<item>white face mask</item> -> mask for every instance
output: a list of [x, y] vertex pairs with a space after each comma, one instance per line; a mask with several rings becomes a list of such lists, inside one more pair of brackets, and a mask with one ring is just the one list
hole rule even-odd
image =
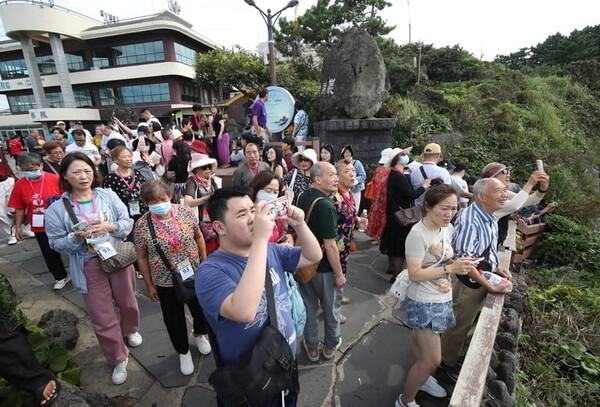
[[260, 201], [270, 201], [276, 199], [278, 196], [278, 194], [270, 194], [263, 190], [258, 190], [256, 198]]

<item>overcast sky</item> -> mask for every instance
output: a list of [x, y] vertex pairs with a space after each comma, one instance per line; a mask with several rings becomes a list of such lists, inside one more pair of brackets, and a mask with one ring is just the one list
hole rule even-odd
[[[420, 41], [438, 47], [459, 45], [479, 59], [492, 60], [497, 55], [510, 53], [531, 45], [536, 45], [557, 32], [567, 35], [576, 29], [600, 24], [600, 1], [594, 0], [507, 0], [494, 2], [487, 0], [389, 0], [393, 5], [382, 13], [388, 24], [397, 26], [389, 36], [399, 44], [409, 43], [409, 23], [410, 19], [412, 43]], [[193, 30], [226, 47], [238, 44], [249, 50], [255, 50], [259, 42], [266, 41], [267, 29], [257, 10], [249, 6], [242, 0], [178, 0], [181, 10], [180, 16], [193, 24]], [[54, 0], [55, 4], [100, 20], [99, 9], [123, 19], [152, 14], [167, 8], [168, 0], [104, 0], [100, 2], [76, 0]], [[287, 19], [293, 19], [296, 13], [301, 16], [307, 8], [316, 4], [318, 0], [299, 0], [299, 5], [282, 13]], [[287, 0], [255, 0], [256, 4], [265, 11], [270, 8], [275, 12], [284, 7]], [[5, 34], [0, 21], [0, 34]]]

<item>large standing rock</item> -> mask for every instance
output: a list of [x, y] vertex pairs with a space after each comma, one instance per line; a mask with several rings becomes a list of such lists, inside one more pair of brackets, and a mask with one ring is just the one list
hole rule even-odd
[[63, 346], [69, 349], [73, 349], [76, 345], [79, 337], [79, 333], [77, 328], [78, 318], [76, 315], [71, 312], [59, 309], [54, 309], [43, 314], [38, 325], [43, 328], [50, 341], [50, 346]]
[[344, 118], [357, 119], [371, 118], [377, 113], [388, 94], [390, 85], [382, 55], [374, 39], [365, 31], [355, 27], [349, 30], [337, 45], [333, 46], [324, 59], [322, 71], [322, 84], [320, 102], [320, 111], [329, 119], [340, 119]]

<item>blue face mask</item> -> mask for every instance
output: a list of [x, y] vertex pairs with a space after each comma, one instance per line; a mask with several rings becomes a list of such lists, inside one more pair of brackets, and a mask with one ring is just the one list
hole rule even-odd
[[273, 200], [277, 198], [277, 194], [270, 194], [263, 190], [259, 190], [256, 196], [257, 200], [262, 201], [269, 201]]
[[157, 204], [148, 206], [149, 211], [159, 216], [163, 216], [167, 214], [171, 210], [171, 206], [172, 206], [171, 202], [164, 202]]
[[42, 174], [43, 173], [39, 170], [35, 171], [22, 171], [21, 174], [26, 177], [32, 179], [39, 178]]
[[409, 162], [409, 157], [408, 155], [405, 155], [401, 156], [401, 162], [403, 165], [407, 165]]

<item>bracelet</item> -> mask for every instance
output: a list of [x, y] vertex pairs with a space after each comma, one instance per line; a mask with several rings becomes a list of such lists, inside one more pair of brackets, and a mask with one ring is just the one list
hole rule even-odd
[[545, 189], [547, 190], [538, 189], [537, 192], [544, 193], [545, 193], [549, 190]]
[[446, 265], [444, 265], [442, 269], [443, 271], [443, 276], [447, 274], [447, 272]]

